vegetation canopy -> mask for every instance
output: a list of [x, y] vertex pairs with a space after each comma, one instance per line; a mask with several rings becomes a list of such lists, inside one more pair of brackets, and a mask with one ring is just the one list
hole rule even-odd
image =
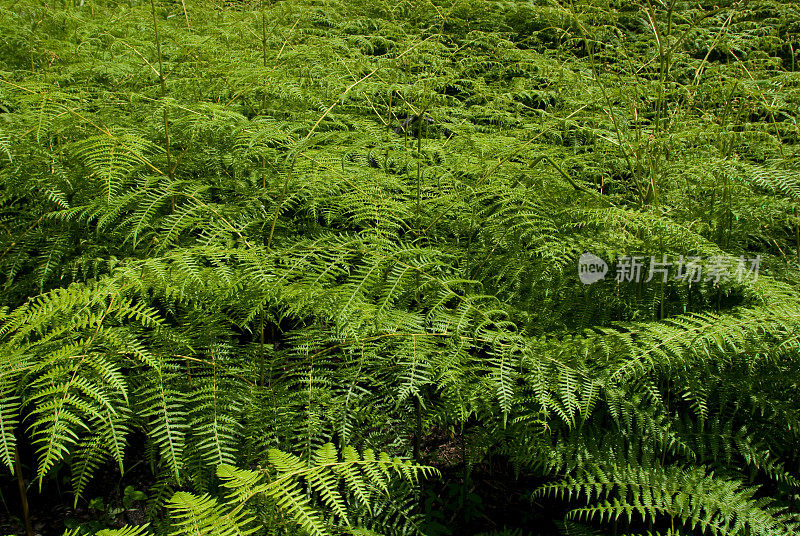
[[[353, 0], [69, 0], [0, 0], [0, 527], [3, 533], [57, 535], [534, 535], [789, 536], [800, 531], [800, 70], [800, 2], [792, 0], [420, 0], [392, 2]], [[685, 270], [682, 277], [655, 271], [656, 263]]]

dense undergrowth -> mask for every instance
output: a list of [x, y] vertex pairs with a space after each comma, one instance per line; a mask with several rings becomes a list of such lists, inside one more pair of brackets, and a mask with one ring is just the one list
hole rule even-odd
[[[798, 530], [800, 390], [800, 167], [798, 137], [800, 4], [775, 0], [626, 2], [587, 0], [377, 2], [298, 0], [263, 3], [58, 1], [3, 0], [0, 5], [0, 449], [4, 531], [84, 534], [107, 528], [104, 534], [531, 534], [790, 535]], [[623, 278], [625, 256], [671, 261], [695, 259], [700, 278]], [[577, 267], [584, 252], [612, 265], [605, 280], [583, 285]], [[56, 503], [67, 509], [61, 520], [46, 515]], [[740, 273], [713, 271], [727, 258]]]

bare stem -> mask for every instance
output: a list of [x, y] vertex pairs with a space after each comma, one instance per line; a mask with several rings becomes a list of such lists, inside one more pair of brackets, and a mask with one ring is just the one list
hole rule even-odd
[[22, 508], [23, 517], [27, 536], [33, 536], [33, 532], [31, 523], [25, 482], [22, 473], [22, 468], [18, 448], [15, 447], [14, 457], [15, 459], [15, 469]]
[[[155, 0], [151, 0], [151, 8], [153, 19], [153, 23], [157, 52], [159, 66], [158, 73], [162, 98], [166, 96], [166, 88], [163, 64], [163, 59], [159, 32], [155, 7]], [[167, 173], [170, 179], [174, 179], [174, 171], [172, 165], [171, 158], [169, 134], [168, 123], [168, 112], [165, 102], [163, 112], [163, 120], [165, 131], [165, 146], [167, 161]], [[175, 200], [173, 196], [172, 203], [172, 209], [175, 210]]]

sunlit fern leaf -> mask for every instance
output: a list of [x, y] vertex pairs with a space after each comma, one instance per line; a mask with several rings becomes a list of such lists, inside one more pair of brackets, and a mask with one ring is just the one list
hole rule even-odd
[[147, 524], [141, 525], [128, 526], [118, 529], [104, 529], [97, 532], [97, 536], [146, 536], [151, 534]]
[[54, 91], [50, 88], [45, 86], [39, 87], [34, 86], [34, 90], [28, 89], [29, 93], [24, 93], [20, 92], [21, 101], [26, 105], [30, 107], [32, 114], [31, 118], [35, 121], [36, 138], [37, 142], [46, 137], [48, 137], [52, 134], [51, 130], [57, 119], [68, 115], [72, 105], [74, 105], [75, 101], [74, 97], [66, 93], [58, 91]]
[[792, 169], [778, 169], [759, 166], [740, 164], [735, 171], [740, 171], [744, 178], [750, 180], [755, 185], [768, 191], [781, 194], [788, 197], [796, 202], [800, 201], [800, 172]]
[[137, 397], [137, 403], [142, 416], [149, 422], [149, 437], [158, 447], [163, 459], [176, 479], [180, 480], [181, 468], [184, 461], [183, 455], [185, 443], [187, 425], [183, 401], [184, 394], [177, 390], [173, 383], [174, 378], [173, 365], [161, 359], [159, 368], [147, 375], [145, 385], [141, 387], [141, 392]]
[[108, 453], [104, 444], [99, 438], [93, 436], [89, 436], [80, 443], [75, 451], [75, 459], [72, 464], [71, 471], [72, 469], [71, 481], [75, 496], [75, 505], [85, 491], [95, 473], [100, 466], [108, 458]]
[[13, 159], [11, 151], [11, 139], [8, 133], [1, 129], [0, 130], [0, 152], [4, 153], [8, 158], [9, 162], [13, 163]]
[[[148, 524], [142, 525], [127, 525], [119, 529], [103, 529], [96, 532], [95, 534], [99, 536], [149, 536], [153, 533], [148, 528]], [[83, 534], [84, 528], [81, 526], [65, 531], [62, 536], [79, 536]]]
[[114, 133], [110, 131], [106, 134], [96, 135], [74, 143], [70, 147], [71, 152], [88, 168], [90, 175], [98, 179], [105, 199], [109, 203], [120, 194], [123, 183], [133, 170], [140, 166], [146, 166], [154, 170], [153, 165], [148, 161], [146, 155], [155, 151], [156, 146], [147, 140], [137, 135], [123, 132]]
[[14, 472], [14, 460], [16, 444], [15, 430], [19, 424], [18, 420], [18, 416], [20, 408], [20, 402], [19, 397], [11, 395], [12, 390], [8, 385], [4, 385], [8, 380], [4, 377], [0, 382], [0, 390], [3, 394], [0, 404], [0, 456], [4, 465], [7, 467], [10, 472]]
[[755, 498], [755, 488], [746, 488], [739, 482], [714, 476], [702, 467], [687, 469], [677, 466], [664, 466], [650, 457], [639, 462], [612, 457], [583, 467], [575, 477], [570, 476], [560, 483], [547, 484], [536, 491], [534, 496], [551, 495], [564, 498], [585, 498], [590, 506], [574, 508], [567, 517], [577, 520], [608, 522], [623, 516], [630, 522], [634, 518], [651, 522], [664, 517], [681, 526], [714, 534], [754, 534], [767, 535], [792, 534], [798, 522], [796, 516], [787, 513], [782, 509], [769, 506], [770, 500]]
[[113, 451], [121, 462], [120, 444], [126, 433], [117, 415], [117, 409], [122, 403], [119, 387], [97, 375], [92, 363], [96, 361], [103, 367], [112, 366], [95, 350], [87, 348], [91, 341], [78, 340], [46, 355], [43, 363], [33, 368], [31, 372], [35, 379], [30, 385], [38, 390], [29, 400], [33, 419], [32, 434], [39, 458], [38, 474], [41, 478], [77, 444], [80, 432], [89, 432], [90, 427], [113, 438]]
[[244, 536], [254, 533], [257, 529], [252, 523], [252, 518], [245, 513], [229, 511], [209, 495], [199, 496], [184, 492], [176, 492], [166, 505], [174, 518], [174, 528], [171, 534], [178, 536]]
[[[354, 506], [349, 503], [348, 496], [352, 496], [360, 507], [370, 508], [376, 499], [389, 491], [388, 484], [393, 477], [413, 482], [421, 475], [432, 475], [435, 471], [429, 467], [413, 465], [406, 461], [391, 458], [382, 453], [377, 459], [371, 451], [365, 451], [363, 457], [350, 447], [346, 447], [341, 458], [333, 444], [325, 444], [316, 451], [308, 463], [293, 455], [274, 449], [270, 450], [270, 462], [277, 471], [275, 477], [266, 481], [261, 473], [223, 465], [218, 468], [218, 475], [229, 490], [229, 496], [238, 503], [244, 503], [258, 495], [263, 495], [272, 499], [279, 508], [292, 516], [296, 524], [306, 533], [318, 536], [324, 536], [331, 533], [328, 522], [300, 485], [304, 483], [325, 509], [344, 525], [352, 527], [350, 517]], [[342, 494], [342, 485], [347, 492]]]
[[194, 401], [189, 413], [189, 435], [200, 451], [205, 462], [212, 467], [225, 463], [229, 464], [235, 461], [237, 444], [236, 439], [242, 430], [238, 419], [240, 411], [235, 387], [229, 383], [227, 379], [218, 375], [218, 370], [214, 369], [199, 377], [195, 376], [192, 382], [195, 387], [189, 394], [189, 399]]
[[299, 487], [298, 482], [294, 481], [279, 480], [263, 491], [266, 495], [273, 499], [278, 507], [292, 517], [295, 523], [304, 532], [313, 536], [324, 536], [328, 534], [326, 526], [321, 515], [309, 505], [307, 493]]

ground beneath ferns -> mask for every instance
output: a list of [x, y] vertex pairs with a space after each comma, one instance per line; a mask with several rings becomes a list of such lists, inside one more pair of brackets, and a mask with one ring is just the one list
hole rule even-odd
[[[473, 465], [467, 477], [464, 470], [464, 450], [463, 437], [444, 430], [437, 430], [423, 438], [422, 451], [425, 462], [436, 467], [441, 472], [441, 479], [432, 479], [426, 483], [421, 506], [431, 521], [429, 532], [433, 535], [475, 535], [508, 528], [519, 528], [528, 531], [535, 527], [533, 534], [554, 534], [558, 529], [546, 518], [532, 514], [539, 509], [531, 508], [530, 493], [541, 481], [515, 473], [509, 461], [497, 456], [490, 461]], [[143, 453], [143, 445], [128, 449], [127, 472], [122, 476], [115, 464], [109, 463], [100, 468], [85, 495], [90, 500], [82, 500], [76, 505], [63, 501], [70, 496], [64, 490], [69, 489], [68, 474], [62, 475], [63, 481], [47, 480], [40, 493], [29, 492], [31, 519], [34, 533], [39, 536], [61, 536], [66, 529], [81, 525], [86, 529], [119, 528], [126, 524], [148, 523], [145, 501], [133, 501], [129, 509], [123, 506], [123, 490], [130, 485], [136, 490], [150, 489], [154, 482]], [[3, 505], [0, 514], [0, 535], [25, 535], [16, 480], [7, 478], [0, 489]]]
[[[69, 473], [61, 470], [58, 478], [45, 480], [40, 494], [37, 483], [29, 484], [28, 498], [33, 532], [39, 536], [61, 536], [67, 529], [82, 526], [87, 534], [106, 528], [120, 528], [127, 524], [135, 525], [149, 522], [144, 500], [135, 500], [132, 495], [125, 501], [124, 490], [130, 486], [134, 490], [147, 490], [155, 483], [147, 462], [143, 457], [144, 437], [133, 437], [125, 459], [126, 473], [121, 475], [118, 466], [112, 462], [105, 464], [98, 469], [85, 494], [88, 500], [81, 499], [76, 505], [69, 501], [71, 494], [65, 492], [70, 489]], [[3, 500], [0, 510], [0, 535], [25, 535], [25, 530], [16, 479], [8, 478], [0, 483], [0, 496]], [[22, 452], [23, 463], [32, 463], [34, 459], [31, 452]]]

